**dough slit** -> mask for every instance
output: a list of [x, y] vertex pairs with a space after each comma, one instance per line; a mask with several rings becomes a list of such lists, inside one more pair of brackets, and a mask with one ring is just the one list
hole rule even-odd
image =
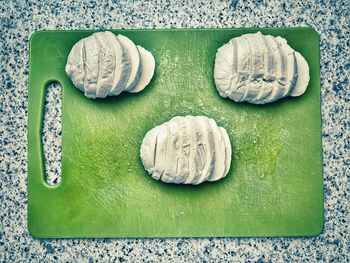
[[157, 154], [158, 140], [158, 136], [157, 136], [155, 141], [154, 148], [153, 164], [153, 167], [155, 167], [156, 163]]
[[160, 175], [160, 180], [163, 181], [163, 178], [166, 172], [167, 164], [168, 164], [169, 152], [169, 146], [171, 138], [170, 139], [170, 134], [168, 122], [167, 121], [164, 125], [166, 130], [166, 139], [165, 143], [166, 147], [164, 153], [165, 154], [164, 159], [164, 164], [162, 173]]
[[238, 74], [239, 76], [238, 69], [238, 65], [237, 67], [238, 60], [237, 56], [238, 56], [236, 40], [235, 42], [234, 40], [230, 42], [232, 47], [233, 61], [232, 74], [230, 82], [229, 91], [229, 97], [232, 93], [232, 89], [237, 85], [238, 79]]
[[[105, 34], [105, 39], [104, 37], [105, 42], [109, 44], [110, 48], [110, 52], [111, 52], [113, 58], [114, 68], [111, 78], [112, 79], [112, 83], [109, 88], [108, 90], [108, 94], [107, 94], [108, 96], [113, 89], [114, 87], [116, 73], [118, 69], [117, 67], [118, 67], [116, 62], [117, 58], [117, 56], [115, 48], [115, 43], [112, 43], [117, 40], [115, 39], [111, 39], [109, 33], [111, 33], [107, 31], [107, 32], [103, 33]], [[123, 69], [123, 66], [122, 67]]]
[[83, 86], [86, 86], [87, 80], [87, 67], [86, 62], [87, 64], [86, 57], [86, 46], [85, 39], [81, 40], [83, 41], [82, 49], [82, 53], [83, 67], [84, 73], [83, 84], [84, 82]]
[[96, 89], [95, 91], [96, 95], [100, 93], [99, 92], [101, 81], [102, 70], [101, 53], [102, 48], [101, 44], [98, 39], [96, 34], [93, 34], [94, 38], [94, 39], [96, 42], [98, 49], [97, 66], [98, 67], [97, 72], [97, 76]]
[[258, 53], [258, 48], [254, 40], [252, 42], [251, 35], [252, 34], [248, 34], [247, 36], [246, 34], [246, 40], [249, 46], [250, 62], [250, 74], [249, 81], [251, 82], [255, 80], [256, 78], [257, 72], [256, 65]]
[[[84, 51], [83, 53], [84, 48], [84, 44], [82, 40], [77, 43], [77, 44], [79, 47], [79, 67], [81, 73], [83, 73], [80, 80], [76, 84], [74, 80], [73, 82], [79, 90], [84, 91], [83, 83], [80, 82], [83, 81], [84, 81], [85, 75], [85, 57], [83, 57]], [[74, 72], [70, 72], [70, 74], [69, 75], [73, 73], [74, 75]], [[69, 61], [69, 58], [68, 59]]]
[[179, 164], [179, 156], [177, 156], [176, 163], [176, 169], [175, 174], [178, 174], [179, 166], [178, 168]]
[[252, 77], [254, 68], [253, 59], [254, 55], [253, 57], [255, 51], [252, 48], [252, 44], [250, 42], [249, 38], [245, 36], [241, 38], [245, 39], [244, 40], [248, 48], [249, 60], [248, 64], [249, 66], [249, 75], [247, 79], [248, 81]]
[[185, 163], [186, 165], [186, 158], [184, 146], [184, 132], [183, 118], [180, 118], [180, 117], [175, 120], [178, 122], [179, 133], [178, 146], [178, 150], [176, 172], [176, 179], [177, 177], [176, 183], [183, 183], [186, 178], [185, 176], [186, 172], [184, 165]]
[[189, 130], [188, 129], [188, 133], [190, 137], [190, 149], [188, 161], [189, 165], [189, 174], [185, 182], [187, 184], [192, 182], [195, 176], [195, 162], [196, 146], [193, 144], [197, 143], [194, 141], [194, 135], [195, 131], [193, 126], [194, 122], [194, 118], [191, 116], [186, 116], [186, 125]]
[[265, 58], [265, 72], [264, 79], [267, 81], [271, 80], [271, 76], [270, 72], [272, 71], [273, 62], [273, 58], [272, 53], [270, 49], [268, 43], [267, 45], [266, 38], [261, 34], [259, 34], [258, 38], [259, 38], [262, 43], [263, 43], [265, 52], [264, 56]]
[[273, 88], [271, 93], [266, 99], [269, 103], [277, 99], [275, 98], [280, 98], [280, 94], [284, 92], [280, 90], [284, 88], [283, 86], [279, 84], [279, 80], [281, 75], [282, 68], [281, 67], [281, 62], [280, 53], [278, 49], [278, 46], [273, 36], [269, 35], [265, 37], [267, 37], [267, 41], [270, 45], [271, 49], [271, 53], [274, 59], [275, 63], [274, 67], [274, 71]]
[[297, 62], [295, 54], [295, 52], [293, 52], [293, 53], [289, 55], [292, 56], [293, 62], [293, 73], [290, 85], [290, 89], [288, 95], [291, 96], [291, 95], [295, 89], [298, 76], [298, 71]]
[[277, 79], [278, 83], [283, 86], [286, 86], [287, 82], [287, 74], [288, 66], [286, 58], [286, 55], [283, 48], [280, 48], [283, 46], [277, 40], [276, 38], [273, 38], [273, 41], [276, 43], [277, 47], [277, 52], [279, 53], [280, 65], [280, 73]]

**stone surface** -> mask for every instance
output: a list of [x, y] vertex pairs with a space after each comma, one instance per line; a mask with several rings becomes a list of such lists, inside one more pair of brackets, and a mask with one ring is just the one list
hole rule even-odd
[[[1, 2], [0, 9], [0, 86], [0, 262], [49, 262], [53, 261], [76, 262], [108, 262], [119, 261], [142, 262], [170, 261], [177, 262], [233, 261], [242, 262], [296, 262], [300, 261], [317, 262], [348, 262], [350, 255], [350, 200], [350, 153], [350, 95], [349, 84], [350, 4], [349, 0], [331, 1], [271, 1], [265, 4], [258, 1], [170, 1], [121, 1], [111, 4], [101, 4], [96, 1], [9, 1]], [[29, 37], [36, 31], [44, 29], [104, 29], [135, 28], [182, 28], [257, 27], [282, 27], [307, 26], [314, 28], [319, 34], [321, 53], [321, 81], [325, 216], [324, 230], [319, 236], [304, 238], [180, 238], [159, 239], [54, 239], [40, 240], [32, 237], [27, 229], [27, 130]], [[55, 181], [55, 174], [61, 170], [57, 164], [60, 151], [58, 121], [49, 117], [45, 130], [48, 134], [46, 141], [53, 146], [48, 148], [47, 162], [52, 164], [51, 181]], [[58, 91], [46, 103], [59, 118], [60, 113], [57, 102]]]

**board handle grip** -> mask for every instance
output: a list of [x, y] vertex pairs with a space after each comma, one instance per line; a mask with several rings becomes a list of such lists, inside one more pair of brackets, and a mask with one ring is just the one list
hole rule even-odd
[[[45, 80], [42, 80], [34, 78], [30, 78], [29, 81], [28, 104], [28, 188], [33, 185], [40, 185], [49, 189], [54, 189], [59, 187], [62, 183], [55, 184], [53, 185], [48, 183], [46, 179], [46, 173], [44, 149], [43, 138], [44, 113], [45, 107], [45, 100], [48, 86], [57, 83], [61, 88], [61, 95], [63, 92], [63, 86], [61, 81], [57, 80], [57, 78], [49, 78]], [[62, 171], [60, 175], [62, 182]]]

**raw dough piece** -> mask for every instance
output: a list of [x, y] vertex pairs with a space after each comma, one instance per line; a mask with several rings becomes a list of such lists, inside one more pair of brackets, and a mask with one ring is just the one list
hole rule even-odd
[[221, 97], [228, 97], [237, 102], [242, 102], [244, 101], [255, 104], [262, 104], [272, 102], [287, 96], [299, 96], [303, 94], [308, 86], [309, 78], [309, 68], [307, 63], [300, 53], [292, 49], [284, 38], [267, 35], [258, 32], [254, 34], [246, 34], [232, 39], [226, 44], [219, 48], [216, 54], [214, 72], [214, 80], [217, 89]]
[[130, 39], [122, 35], [117, 36], [107, 30], [106, 32], [97, 32], [86, 38], [80, 40], [72, 48], [68, 57], [65, 70], [75, 86], [83, 92], [89, 98], [104, 98], [107, 96], [117, 96], [123, 91], [128, 91], [134, 93], [143, 90], [149, 83], [153, 77], [155, 66], [155, 62], [151, 53], [143, 48], [134, 44]]
[[143, 139], [140, 151], [140, 155], [145, 169], [151, 174], [152, 178], [168, 183], [185, 184], [192, 184], [196, 185], [206, 181], [216, 181], [226, 176], [230, 168], [232, 151], [230, 141], [227, 133], [225, 129], [217, 126], [216, 122], [212, 119], [202, 116], [188, 116], [182, 117], [178, 116], [150, 130]]

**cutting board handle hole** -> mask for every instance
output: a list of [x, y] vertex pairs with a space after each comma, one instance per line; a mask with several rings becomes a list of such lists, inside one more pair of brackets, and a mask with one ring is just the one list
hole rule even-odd
[[46, 87], [45, 101], [44, 108], [42, 127], [42, 137], [41, 135], [44, 156], [45, 178], [47, 184], [51, 186], [56, 186], [60, 184], [61, 180], [61, 159], [62, 153], [61, 149], [62, 135], [62, 124], [61, 120], [62, 116], [62, 88], [59, 82], [50, 82]]

